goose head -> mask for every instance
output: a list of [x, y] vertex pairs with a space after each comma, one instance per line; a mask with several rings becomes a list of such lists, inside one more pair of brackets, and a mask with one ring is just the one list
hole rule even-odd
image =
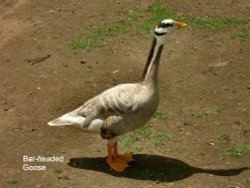
[[156, 37], [165, 36], [171, 33], [176, 30], [187, 27], [187, 24], [180, 22], [178, 22], [172, 19], [164, 19], [166, 20], [162, 20], [160, 24], [156, 27], [154, 32], [155, 32]]

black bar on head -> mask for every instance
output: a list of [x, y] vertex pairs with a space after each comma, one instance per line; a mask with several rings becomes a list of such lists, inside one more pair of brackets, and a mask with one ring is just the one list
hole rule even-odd
[[158, 27], [166, 28], [169, 27], [173, 27], [173, 24], [169, 23], [165, 23], [163, 22], [159, 24]]

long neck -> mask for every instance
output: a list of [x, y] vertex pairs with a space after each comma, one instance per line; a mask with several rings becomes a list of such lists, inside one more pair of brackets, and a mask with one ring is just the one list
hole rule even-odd
[[160, 60], [160, 59], [165, 38], [166, 37], [155, 37], [153, 40], [152, 44], [147, 60], [144, 70], [142, 79], [143, 83], [152, 83], [156, 85], [157, 85], [158, 81], [158, 72]]

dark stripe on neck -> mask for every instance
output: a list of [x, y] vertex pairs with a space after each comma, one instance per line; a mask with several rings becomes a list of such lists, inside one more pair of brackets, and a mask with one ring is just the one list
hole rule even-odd
[[156, 32], [155, 30], [155, 35], [160, 36], [167, 34], [168, 33], [164, 33]]
[[[160, 59], [163, 46], [164, 45], [160, 45], [160, 46], [156, 48], [157, 40], [155, 37], [154, 40], [153, 40], [150, 52], [148, 56], [147, 62], [144, 69], [142, 80], [148, 79], [146, 78], [150, 75], [151, 75], [153, 79], [157, 77], [157, 75], [159, 64]], [[154, 58], [153, 55], [154, 57], [154, 52], [155, 53], [156, 53]], [[154, 60], [151, 59], [155, 58], [154, 59]], [[156, 52], [154, 51], [157, 50]]]
[[151, 47], [147, 60], [146, 65], [145, 65], [142, 79], [144, 80], [147, 72], [147, 70], [150, 64], [151, 60], [153, 56], [156, 43], [156, 38], [154, 38], [154, 41], [153, 39]]

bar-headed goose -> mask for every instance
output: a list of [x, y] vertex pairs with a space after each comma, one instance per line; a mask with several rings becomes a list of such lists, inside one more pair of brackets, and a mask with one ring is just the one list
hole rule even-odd
[[137, 129], [151, 119], [157, 108], [159, 96], [158, 85], [158, 71], [160, 60], [160, 58], [165, 41], [169, 34], [176, 30], [186, 27], [187, 25], [183, 23], [177, 22], [171, 19], [165, 19], [155, 28], [153, 42], [146, 63], [141, 81], [137, 83], [131, 83], [118, 85], [105, 91], [89, 100], [80, 107], [48, 123], [51, 126], [79, 126], [83, 131], [94, 132], [100, 134], [102, 138], [107, 140], [107, 157], [106, 161], [110, 167], [119, 172], [122, 172], [128, 166], [128, 162], [133, 160], [131, 153], [121, 154], [118, 153], [118, 149], [117, 142], [120, 136]]

